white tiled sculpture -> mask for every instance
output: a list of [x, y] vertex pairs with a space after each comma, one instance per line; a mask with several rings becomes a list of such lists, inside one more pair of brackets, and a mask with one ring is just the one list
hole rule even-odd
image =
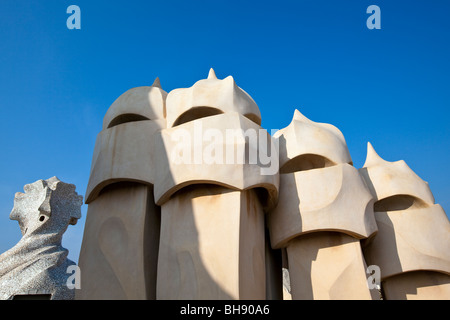
[[279, 140], [280, 154], [280, 192], [278, 205], [269, 215], [269, 227], [272, 246], [276, 248], [286, 248], [292, 299], [371, 299], [372, 295], [366, 283], [366, 268], [359, 240], [370, 237], [377, 229], [373, 214], [372, 197], [357, 169], [351, 165], [352, 161], [342, 134], [337, 128], [329, 124], [317, 123], [306, 118], [296, 110], [291, 124], [274, 135]]
[[434, 198], [428, 185], [410, 169], [404, 161], [390, 162], [383, 160], [375, 151], [369, 142], [366, 162], [360, 172], [365, 179], [376, 201], [374, 205], [375, 215], [379, 230], [378, 234], [367, 242], [364, 247], [364, 253], [368, 263], [380, 266], [382, 285], [385, 299], [397, 300], [402, 299], [450, 299], [450, 224], [444, 211], [440, 205], [434, 203]]
[[15, 196], [13, 209], [10, 215], [10, 219], [18, 221], [23, 237], [14, 247], [0, 255], [0, 300], [11, 299], [37, 299], [68, 300], [74, 299], [75, 289], [68, 287], [69, 277], [75, 269], [70, 269], [76, 264], [67, 258], [68, 252], [61, 244], [63, 235], [69, 225], [75, 225], [81, 216], [81, 206], [84, 198], [75, 192], [75, 185], [62, 182], [56, 176], [46, 180], [40, 180], [24, 186], [25, 193], [18, 192]]

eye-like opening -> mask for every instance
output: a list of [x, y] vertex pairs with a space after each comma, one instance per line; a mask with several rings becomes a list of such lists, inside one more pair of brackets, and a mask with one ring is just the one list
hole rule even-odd
[[261, 120], [256, 114], [252, 113], [247, 113], [249, 114], [244, 114], [244, 116], [250, 120], [258, 125], [261, 125]]
[[375, 202], [374, 207], [374, 212], [398, 211], [402, 210], [411, 209], [425, 208], [429, 206], [422, 200], [416, 197], [409, 195], [393, 195], [395, 196], [388, 197]]
[[216, 108], [203, 106], [204, 107], [195, 107], [188, 110], [179, 116], [174, 123], [173, 126], [174, 127], [191, 121], [202, 118], [216, 115], [224, 113], [222, 111]]
[[147, 120], [151, 120], [141, 115], [135, 114], [121, 114], [113, 119], [108, 126], [108, 128], [109, 128], [122, 124], [130, 122], [142, 121]]
[[284, 174], [286, 173], [290, 173], [315, 169], [329, 167], [336, 165], [337, 164], [325, 157], [319, 155], [313, 154], [303, 154], [292, 159], [286, 162], [280, 169], [280, 173]]
[[43, 215], [42, 214], [39, 218], [39, 221], [42, 222], [45, 220], [45, 216]]

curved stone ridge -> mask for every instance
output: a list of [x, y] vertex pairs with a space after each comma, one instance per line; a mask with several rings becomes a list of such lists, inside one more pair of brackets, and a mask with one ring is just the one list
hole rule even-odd
[[381, 158], [376, 152], [369, 141], [368, 145], [366, 162], [360, 171], [367, 183], [370, 190], [377, 201], [393, 196], [400, 195], [407, 195], [419, 199], [428, 205], [432, 205], [435, 201], [431, 191], [427, 182], [423, 180], [409, 168], [409, 166], [402, 160], [394, 162], [389, 162]]
[[377, 227], [373, 213], [373, 200], [357, 170], [348, 164], [340, 164], [329, 168], [320, 169], [320, 171], [310, 170], [281, 175], [282, 192], [280, 193], [278, 206], [271, 212], [269, 222], [271, 233], [272, 246], [276, 248], [285, 247], [288, 241], [303, 234], [321, 231], [331, 231], [342, 232], [358, 239], [367, 238], [377, 231]]
[[[352, 160], [346, 144], [345, 138], [340, 130], [331, 124], [315, 122], [307, 118], [297, 110], [295, 110], [293, 118], [289, 126], [276, 132], [274, 136], [278, 141], [280, 145], [280, 167], [283, 172], [283, 166], [289, 166], [289, 163], [302, 156], [312, 155], [323, 158], [323, 162], [322, 166], [329, 166], [341, 163], [347, 163], [352, 164]], [[290, 164], [290, 167], [295, 166], [295, 162]], [[295, 169], [288, 169], [285, 171], [291, 171]], [[310, 168], [314, 167], [313, 163]]]
[[[247, 117], [259, 125], [261, 122], [261, 116], [259, 108], [253, 99], [244, 90], [237, 86], [232, 76], [229, 76], [222, 80], [217, 79], [214, 70], [211, 69], [207, 79], [200, 80], [191, 87], [187, 88], [176, 89], [170, 92], [167, 97], [167, 127], [171, 128], [184, 121], [182, 117], [185, 116], [189, 119], [192, 117], [187, 116], [188, 111], [194, 113], [194, 116], [204, 116], [201, 111], [212, 112], [215, 114], [231, 112], [237, 112]], [[203, 108], [197, 113], [195, 112], [197, 108]]]
[[74, 225], [81, 216], [82, 197], [76, 193], [74, 185], [65, 183], [53, 177], [47, 180], [40, 180], [24, 186], [25, 193], [18, 192], [15, 196], [13, 209], [10, 215], [10, 219], [18, 221], [23, 237], [13, 248], [0, 255], [0, 299], [10, 299], [17, 295], [28, 295], [41, 294], [50, 295], [53, 300], [66, 299], [74, 299], [74, 290], [69, 289], [66, 284], [69, 274], [65, 272], [69, 266], [76, 264], [67, 258], [68, 251], [62, 247], [61, 243], [63, 235], [69, 224]]
[[103, 129], [109, 128], [119, 123], [123, 123], [133, 119], [152, 120], [156, 120], [165, 119], [166, 112], [165, 105], [167, 94], [161, 87], [159, 78], [156, 78], [155, 82], [150, 86], [137, 87], [129, 90], [124, 93], [111, 105], [106, 114], [103, 121]]

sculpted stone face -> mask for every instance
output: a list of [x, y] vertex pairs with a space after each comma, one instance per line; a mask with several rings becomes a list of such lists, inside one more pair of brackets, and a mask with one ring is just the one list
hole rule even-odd
[[45, 180], [39, 180], [33, 183], [24, 186], [25, 193], [19, 192], [15, 194], [14, 205], [13, 209], [10, 215], [10, 220], [18, 220], [22, 235], [47, 231], [56, 231], [64, 225], [68, 226], [70, 224], [75, 225], [77, 221], [81, 216], [82, 196], [73, 197], [70, 193], [75, 193], [75, 186], [73, 185], [62, 183], [55, 177]]
[[153, 185], [155, 177], [154, 167], [155, 159], [159, 155], [154, 145], [156, 133], [166, 126], [165, 114], [166, 99], [167, 93], [161, 89], [158, 77], [152, 86], [146, 86], [130, 89], [117, 98], [107, 111], [103, 121], [103, 129], [97, 136], [91, 168], [91, 173], [86, 193], [86, 203], [90, 203], [97, 198], [101, 190], [111, 184], [123, 181], [134, 181], [148, 185]]
[[40, 180], [24, 186], [24, 193], [18, 192], [15, 196], [13, 209], [10, 215], [10, 219], [18, 221], [23, 237], [13, 248], [0, 255], [0, 299], [9, 299], [16, 295], [43, 294], [49, 295], [53, 299], [74, 299], [74, 291], [67, 288], [66, 283], [68, 276], [67, 267], [76, 264], [67, 258], [68, 251], [61, 246], [62, 237], [69, 224], [74, 225], [81, 216], [81, 208], [83, 197], [76, 194], [74, 185], [65, 183], [55, 177], [45, 180]]
[[[167, 128], [161, 131], [158, 149], [163, 156], [158, 156], [154, 194], [156, 203], [161, 206], [161, 240], [159, 253], [157, 299], [264, 299], [266, 295], [265, 241], [264, 231], [264, 210], [268, 210], [274, 206], [278, 197], [278, 161], [272, 162], [267, 150], [278, 160], [278, 153], [268, 132], [260, 127], [261, 122], [259, 108], [250, 96], [236, 85], [232, 76], [219, 80], [211, 69], [208, 79], [200, 80], [190, 88], [172, 90], [167, 96]], [[275, 171], [270, 174], [265, 170], [267, 163]]]
[[289, 126], [277, 132], [274, 136], [278, 141], [280, 157], [280, 188], [278, 205], [270, 212], [268, 220], [272, 248], [286, 248], [290, 277], [292, 299], [369, 299], [373, 298], [365, 282], [365, 269], [359, 239], [370, 237], [377, 231], [373, 210], [373, 198], [356, 168], [352, 167], [352, 161], [343, 135], [340, 130], [330, 124], [311, 121], [296, 110], [292, 121]]
[[156, 268], [159, 238], [159, 208], [154, 205], [153, 196], [153, 188], [155, 177], [155, 161], [162, 154], [155, 146], [155, 137], [160, 130], [166, 127], [166, 93], [162, 88], [157, 77], [152, 85], [133, 88], [127, 91], [115, 100], [108, 110], [103, 121], [103, 129], [97, 136], [86, 195], [86, 201], [89, 205], [79, 262], [79, 266], [84, 273], [81, 279], [81, 290], [77, 290], [77, 299], [105, 298], [122, 299], [152, 299], [156, 293]]
[[40, 180], [31, 185], [29, 184], [24, 187], [26, 193], [18, 192], [15, 194], [14, 203], [14, 207], [10, 215], [10, 219], [18, 221], [23, 236], [30, 227], [30, 231], [38, 226], [48, 218], [49, 212], [43, 208], [45, 208], [44, 202], [48, 196], [50, 190], [46, 187], [44, 187], [44, 183]]

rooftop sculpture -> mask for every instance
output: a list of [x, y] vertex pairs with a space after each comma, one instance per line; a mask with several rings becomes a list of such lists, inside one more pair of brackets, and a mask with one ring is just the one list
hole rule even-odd
[[261, 114], [255, 101], [230, 77], [218, 79], [212, 68], [206, 79], [199, 80], [190, 87], [164, 92], [158, 78], [152, 85], [130, 89], [119, 97], [107, 111], [95, 147], [86, 198], [89, 205], [79, 262], [82, 271], [81, 289], [76, 292], [76, 299], [283, 299], [283, 277], [290, 280], [290, 299], [380, 299], [380, 292], [368, 285], [367, 265], [379, 266], [381, 273], [381, 291], [384, 299], [450, 298], [449, 221], [441, 207], [436, 205], [428, 185], [402, 162], [389, 163], [378, 158], [370, 147], [365, 167], [358, 170], [354, 167], [343, 133], [333, 125], [312, 121], [296, 110], [292, 122], [272, 137], [261, 125]]
[[83, 198], [76, 193], [74, 185], [65, 183], [55, 177], [45, 180], [40, 180], [24, 186], [25, 193], [18, 192], [15, 196], [13, 209], [10, 215], [10, 219], [18, 221], [23, 237], [13, 248], [0, 255], [0, 299], [13, 299], [26, 296], [42, 295], [54, 300], [65, 300], [74, 298], [76, 292], [67, 288], [67, 280], [70, 274], [67, 273], [67, 268], [75, 263], [67, 258], [68, 250], [62, 247], [61, 243], [63, 235], [69, 225], [75, 225], [81, 216], [81, 207]]
[[450, 299], [450, 224], [442, 206], [436, 204], [428, 184], [412, 171], [404, 161], [389, 162], [380, 157], [369, 142], [366, 162], [360, 170], [362, 176], [365, 180], [375, 200], [374, 206], [375, 216], [379, 231], [377, 235], [371, 239], [364, 241], [363, 247], [367, 263], [378, 265], [382, 271], [381, 276], [384, 298], [393, 300], [406, 299]]

